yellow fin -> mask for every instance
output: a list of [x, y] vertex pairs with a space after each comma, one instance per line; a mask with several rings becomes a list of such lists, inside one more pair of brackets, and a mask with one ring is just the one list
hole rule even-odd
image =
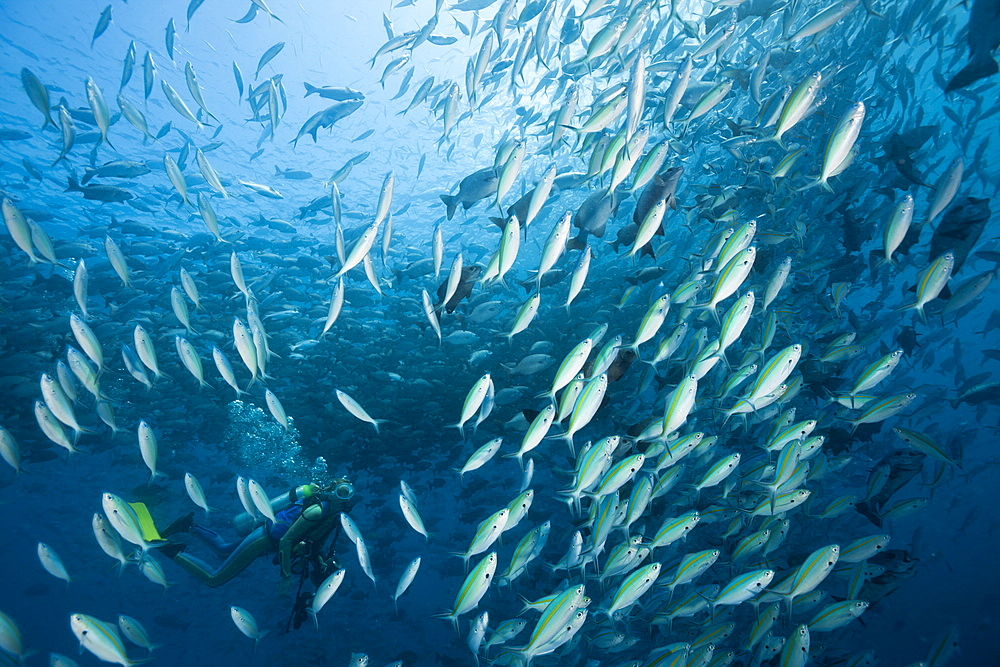
[[165, 540], [159, 533], [151, 516], [145, 504], [141, 502], [128, 503], [134, 510], [139, 521], [139, 525], [141, 529], [142, 537], [146, 542], [153, 542]]

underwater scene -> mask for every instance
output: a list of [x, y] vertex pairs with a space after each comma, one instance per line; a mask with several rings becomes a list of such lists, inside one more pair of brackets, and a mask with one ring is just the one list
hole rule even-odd
[[109, 0], [4, 0], [0, 8], [0, 527], [0, 665], [293, 665], [490, 667], [828, 667], [1000, 665], [1000, 451], [1000, 235], [994, 201], [1000, 193], [1000, 0]]

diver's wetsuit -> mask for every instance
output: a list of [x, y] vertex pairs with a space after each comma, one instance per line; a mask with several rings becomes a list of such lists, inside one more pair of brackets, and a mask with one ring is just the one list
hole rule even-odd
[[338, 513], [346, 508], [346, 503], [337, 499], [312, 502], [305, 507], [301, 501], [276, 514], [276, 523], [268, 522], [255, 528], [239, 543], [228, 542], [212, 530], [196, 525], [190, 527], [189, 532], [197, 536], [219, 555], [225, 557], [224, 562], [214, 569], [203, 560], [182, 551], [173, 556], [173, 561], [190, 574], [211, 587], [217, 587], [231, 580], [257, 558], [277, 547], [282, 575], [286, 577], [291, 575], [291, 563], [297, 547], [304, 542], [314, 545], [322, 545], [338, 525]]

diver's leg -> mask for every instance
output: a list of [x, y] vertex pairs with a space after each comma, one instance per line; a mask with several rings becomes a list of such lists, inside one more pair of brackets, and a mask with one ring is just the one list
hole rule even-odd
[[271, 549], [271, 539], [266, 528], [262, 525], [250, 533], [220, 566], [213, 571], [205, 562], [198, 558], [183, 552], [177, 554], [172, 558], [181, 568], [210, 587], [217, 587], [231, 580], [258, 557]]
[[243, 541], [235, 541], [231, 542], [224, 539], [221, 535], [210, 529], [193, 523], [188, 530], [189, 533], [197, 537], [214, 551], [219, 556], [225, 558], [231, 555]]

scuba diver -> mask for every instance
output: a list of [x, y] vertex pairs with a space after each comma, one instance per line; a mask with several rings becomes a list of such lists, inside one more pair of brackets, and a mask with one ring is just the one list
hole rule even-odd
[[[210, 587], [217, 587], [231, 580], [261, 555], [276, 551], [275, 563], [279, 564], [283, 581], [289, 581], [292, 574], [300, 575], [298, 598], [302, 598], [302, 586], [308, 576], [317, 587], [326, 576], [340, 568], [334, 557], [334, 545], [340, 530], [339, 513], [348, 511], [353, 505], [354, 487], [346, 478], [339, 478], [324, 488], [314, 483], [299, 486], [271, 501], [276, 521], [254, 517], [246, 512], [234, 518], [234, 527], [242, 537], [241, 541], [229, 542], [217, 533], [194, 522], [194, 512], [176, 520], [159, 533], [164, 540], [180, 533], [188, 533], [203, 541], [225, 561], [214, 569], [204, 561], [186, 552], [188, 543], [174, 540], [159, 548], [158, 552]], [[323, 546], [331, 535], [330, 543], [325, 552]]]

